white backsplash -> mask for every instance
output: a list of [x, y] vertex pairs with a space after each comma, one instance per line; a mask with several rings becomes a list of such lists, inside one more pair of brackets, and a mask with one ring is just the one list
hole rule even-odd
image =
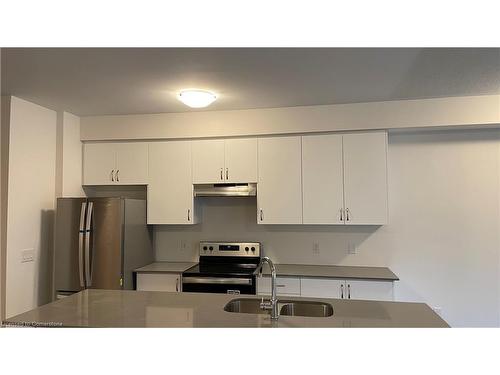
[[[155, 226], [156, 260], [195, 261], [198, 257], [198, 243], [205, 240], [214, 241], [249, 241], [262, 243], [265, 255], [269, 256], [278, 263], [321, 264], [338, 264], [344, 261], [346, 256], [355, 256], [348, 253], [348, 249], [357, 248], [373, 233], [380, 228], [376, 226], [350, 227], [340, 226], [288, 225], [263, 225], [257, 224], [256, 205], [256, 198], [213, 197], [209, 198], [197, 198], [201, 217], [200, 224], [189, 226]], [[319, 252], [315, 248], [315, 244], [319, 244]], [[384, 266], [382, 258], [378, 264]]]

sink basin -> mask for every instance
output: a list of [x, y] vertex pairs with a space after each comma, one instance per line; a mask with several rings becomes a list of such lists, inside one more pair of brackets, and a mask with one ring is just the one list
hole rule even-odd
[[225, 307], [224, 306], [224, 311], [228, 312], [237, 313], [262, 314], [268, 314], [268, 311], [262, 310], [260, 307], [261, 299], [234, 299], [227, 303]]
[[[293, 301], [279, 300], [278, 304], [280, 311], [280, 315], [287, 316], [318, 317], [328, 317], [333, 315], [333, 308], [330, 304], [313, 301]], [[234, 299], [227, 303], [223, 311], [234, 313], [263, 314], [269, 314], [269, 311], [263, 310], [260, 307], [261, 299]]]
[[287, 303], [282, 306], [280, 311], [280, 315], [287, 316], [317, 317], [328, 317], [333, 315], [333, 309], [331, 305], [326, 303], [319, 302], [303, 301], [298, 302], [291, 302]]

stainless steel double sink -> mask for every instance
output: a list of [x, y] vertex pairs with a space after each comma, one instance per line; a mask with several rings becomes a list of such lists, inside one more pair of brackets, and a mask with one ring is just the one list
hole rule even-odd
[[[317, 317], [328, 317], [333, 315], [333, 307], [327, 303], [312, 301], [304, 301], [278, 300], [280, 315], [285, 316]], [[263, 314], [269, 314], [269, 312], [265, 311], [260, 308], [261, 299], [245, 299], [241, 298], [232, 300], [226, 304], [223, 311], [234, 313]]]

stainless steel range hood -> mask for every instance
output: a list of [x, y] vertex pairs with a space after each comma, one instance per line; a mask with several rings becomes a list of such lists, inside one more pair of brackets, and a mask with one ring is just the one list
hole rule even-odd
[[256, 196], [257, 189], [257, 185], [254, 183], [248, 183], [244, 184], [194, 184], [194, 197], [239, 197]]

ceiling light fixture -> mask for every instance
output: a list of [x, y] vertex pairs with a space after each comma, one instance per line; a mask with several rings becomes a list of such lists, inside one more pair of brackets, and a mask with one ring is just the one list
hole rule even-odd
[[217, 96], [212, 92], [204, 90], [198, 89], [187, 89], [181, 91], [178, 96], [179, 100], [189, 107], [196, 108], [200, 108], [207, 107], [217, 99]]

